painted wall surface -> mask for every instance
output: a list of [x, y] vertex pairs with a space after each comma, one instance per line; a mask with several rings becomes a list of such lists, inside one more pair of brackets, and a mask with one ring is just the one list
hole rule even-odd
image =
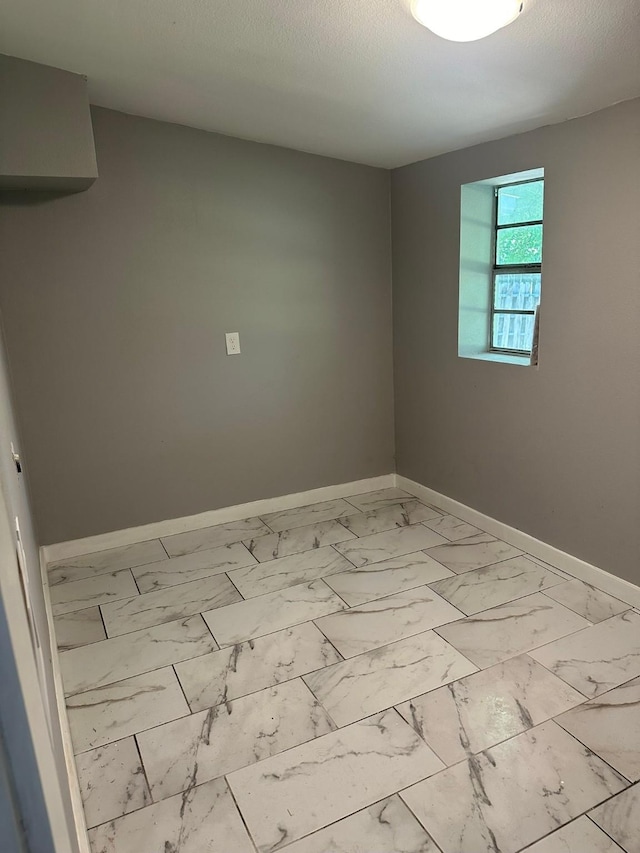
[[[239, 140], [101, 109], [92, 110], [100, 179], [85, 193], [68, 197], [6, 197], [0, 209], [2, 264], [0, 295], [24, 439], [31, 463], [33, 502], [40, 540], [45, 544], [390, 472], [394, 468], [390, 264], [389, 173], [382, 170]], [[226, 357], [224, 332], [240, 331], [242, 355]]]
[[[640, 191], [640, 101], [634, 99], [583, 118], [431, 159], [392, 172], [395, 397], [398, 472], [632, 582], [640, 583], [640, 245], [638, 219]], [[538, 167], [545, 168], [545, 222], [539, 368], [532, 368], [457, 358], [460, 184]]]

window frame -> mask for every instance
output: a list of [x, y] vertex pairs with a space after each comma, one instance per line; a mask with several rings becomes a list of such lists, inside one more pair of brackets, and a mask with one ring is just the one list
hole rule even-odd
[[542, 262], [525, 264], [497, 264], [499, 231], [524, 226], [541, 225], [543, 229], [542, 241], [544, 241], [544, 207], [542, 219], [498, 225], [498, 216], [499, 192], [502, 188], [521, 186], [526, 184], [542, 182], [544, 187], [544, 177], [536, 177], [524, 180], [513, 181], [495, 185], [494, 190], [494, 198], [492, 232], [491, 277], [491, 293], [489, 319], [489, 337], [488, 349], [489, 353], [523, 356], [531, 356], [534, 349], [519, 349], [493, 346], [494, 332], [494, 319], [496, 315], [526, 315], [533, 316], [535, 325], [535, 316], [539, 309], [539, 305], [534, 309], [495, 309], [496, 293], [496, 281], [499, 274], [533, 273], [542, 276]]

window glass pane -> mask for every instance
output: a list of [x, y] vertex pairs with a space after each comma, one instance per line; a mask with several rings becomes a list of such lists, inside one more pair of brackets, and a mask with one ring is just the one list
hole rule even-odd
[[541, 273], [497, 273], [495, 277], [494, 300], [494, 310], [534, 310], [540, 301], [541, 285]]
[[507, 228], [497, 231], [496, 258], [496, 265], [507, 265], [541, 263], [542, 259], [542, 247], [543, 225], [538, 225]]
[[498, 225], [511, 224], [543, 219], [543, 206], [544, 180], [522, 184], [515, 184], [498, 188]]
[[515, 314], [494, 314], [492, 334], [492, 348], [501, 349], [517, 350], [530, 352], [532, 345], [535, 315], [531, 314], [523, 315]]

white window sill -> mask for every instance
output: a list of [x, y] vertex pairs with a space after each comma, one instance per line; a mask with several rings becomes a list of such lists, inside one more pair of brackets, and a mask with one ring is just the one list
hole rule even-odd
[[527, 355], [519, 355], [507, 353], [481, 352], [473, 354], [459, 354], [459, 357], [486, 361], [504, 363], [525, 366], [531, 366], [531, 357]]

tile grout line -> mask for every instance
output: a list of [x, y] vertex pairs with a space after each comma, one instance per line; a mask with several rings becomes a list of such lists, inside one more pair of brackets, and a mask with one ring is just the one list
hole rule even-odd
[[239, 815], [246, 832], [249, 840], [255, 849], [256, 853], [260, 853], [257, 843], [255, 841], [247, 823], [244, 815], [236, 799], [235, 794], [228, 779], [228, 774], [218, 778], [223, 779], [227, 789], [232, 799], [234, 805]]
[[[625, 853], [625, 848], [622, 848], [614, 838], [593, 819], [589, 813], [585, 812], [580, 815], [580, 817], [584, 816], [608, 838], [609, 838], [621, 853]], [[618, 794], [616, 794], [594, 807], [592, 808], [598, 808], [618, 796]]]
[[[240, 590], [236, 585], [230, 576], [230, 572], [228, 571], [223, 573], [227, 579], [240, 596], [240, 601], [245, 601], [249, 600], [244, 596]], [[239, 602], [232, 602], [235, 603], [241, 603]], [[215, 609], [220, 609], [218, 608], [212, 608]], [[203, 612], [208, 612], [207, 610]], [[201, 614], [202, 616], [202, 611]]]

